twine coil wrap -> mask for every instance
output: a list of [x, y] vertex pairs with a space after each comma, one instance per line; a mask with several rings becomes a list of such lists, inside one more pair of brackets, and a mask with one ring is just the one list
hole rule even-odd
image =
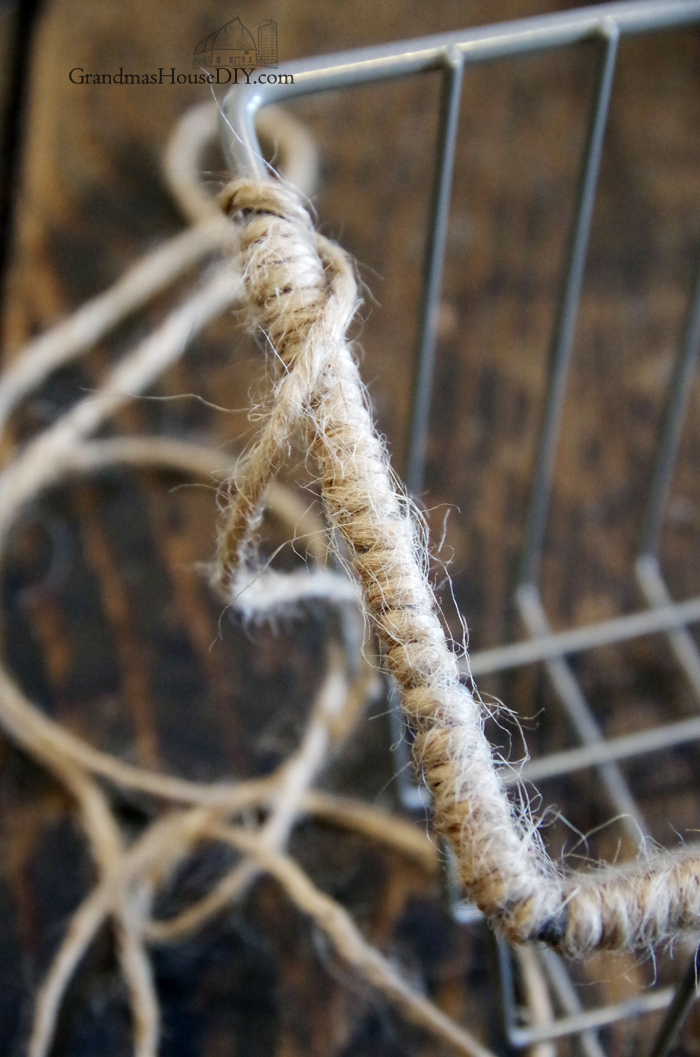
[[358, 300], [351, 266], [343, 250], [315, 232], [309, 215], [291, 189], [278, 183], [237, 180], [222, 191], [221, 208], [240, 223], [239, 252], [250, 325], [262, 331], [279, 365], [270, 410], [257, 440], [228, 486], [218, 546], [218, 587], [230, 597], [254, 560], [254, 534], [261, 521], [263, 496], [296, 435], [317, 466], [328, 523], [342, 536], [388, 668], [400, 686], [403, 709], [415, 733], [415, 761], [434, 797], [435, 827], [454, 847], [465, 892], [512, 942], [540, 939], [574, 957], [596, 948], [633, 949], [657, 944], [682, 931], [700, 928], [700, 860], [689, 856], [662, 855], [626, 874], [620, 871], [562, 874], [545, 854], [535, 825], [525, 812], [517, 815], [505, 792], [484, 733], [482, 707], [459, 681], [456, 659], [447, 641], [428, 576], [428, 555], [419, 524], [393, 476], [384, 444], [375, 430], [359, 373], [345, 335]]

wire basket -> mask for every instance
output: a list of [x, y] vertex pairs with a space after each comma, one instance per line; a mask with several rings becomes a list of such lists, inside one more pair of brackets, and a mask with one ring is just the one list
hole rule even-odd
[[[530, 783], [565, 782], [582, 773], [590, 774], [620, 822], [626, 849], [643, 848], [649, 830], [621, 763], [630, 760], [654, 762], [656, 754], [700, 740], [700, 716], [665, 721], [623, 736], [607, 737], [590, 704], [573, 660], [596, 650], [656, 635], [667, 640], [679, 675], [697, 703], [700, 699], [700, 652], [689, 628], [700, 619], [700, 597], [675, 601], [664, 578], [659, 548], [700, 346], [700, 270], [688, 309], [684, 338], [677, 353], [656, 450], [649, 471], [636, 556], [627, 574], [637, 585], [641, 604], [633, 611], [555, 632], [544, 603], [543, 563], [557, 452], [562, 430], [576, 328], [620, 40], [626, 36], [700, 22], [700, 1], [670, 0], [666, 2], [617, 3], [303, 61], [285, 66], [268, 83], [235, 87], [225, 98], [222, 127], [223, 148], [234, 171], [259, 173], [261, 163], [254, 127], [257, 110], [277, 100], [438, 71], [442, 80], [439, 129], [405, 472], [406, 485], [414, 496], [423, 493], [431, 409], [433, 405], [438, 325], [464, 72], [476, 64], [592, 43], [597, 53], [597, 72], [553, 334], [547, 386], [519, 565], [511, 592], [526, 638], [474, 653], [464, 665], [464, 679], [479, 679], [535, 665], [543, 673], [575, 745], [550, 744], [516, 774]], [[622, 1002], [592, 1006], [559, 956], [545, 949], [514, 953], [499, 941], [499, 958], [506, 1037], [513, 1048], [536, 1047], [570, 1035], [586, 1057], [603, 1054], [599, 1029], [658, 1010], [668, 1011], [649, 1051], [656, 1057], [668, 1054], [695, 996], [697, 966], [694, 954], [682, 979], [673, 986], [654, 986]], [[407, 739], [397, 736], [394, 759], [400, 797], [406, 809], [424, 812], [428, 793], [409, 778]], [[522, 1017], [518, 1002], [533, 1000], [532, 988], [545, 994], [545, 1013], [527, 1023]], [[480, 918], [479, 911], [450, 895], [454, 919], [467, 928]], [[402, 722], [396, 705], [393, 731], [400, 736]]]

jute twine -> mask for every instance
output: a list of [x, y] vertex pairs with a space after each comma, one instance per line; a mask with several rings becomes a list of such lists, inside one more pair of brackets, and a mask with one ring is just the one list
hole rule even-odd
[[[436, 849], [421, 829], [367, 804], [312, 788], [320, 773], [355, 730], [367, 702], [376, 694], [377, 675], [370, 649], [361, 650], [364, 627], [355, 586], [329, 562], [325, 526], [301, 498], [275, 483], [266, 492], [266, 506], [285, 531], [306, 553], [308, 566], [286, 576], [266, 569], [239, 579], [236, 607], [246, 620], [292, 619], [310, 597], [338, 610], [329, 635], [327, 658], [297, 749], [270, 776], [244, 781], [198, 782], [144, 768], [97, 749], [42, 711], [20, 688], [0, 656], [0, 725], [13, 742], [53, 775], [73, 798], [95, 868], [96, 884], [73, 913], [37, 995], [27, 1052], [30, 1057], [49, 1057], [66, 990], [87, 948], [107, 921], [113, 925], [117, 958], [131, 1009], [134, 1057], [157, 1057], [160, 1029], [159, 1003], [148, 946], [180, 941], [244, 895], [261, 871], [270, 874], [353, 972], [409, 1019], [462, 1055], [492, 1057], [474, 1036], [406, 982], [393, 963], [368, 943], [345, 909], [322, 892], [284, 849], [295, 823], [309, 815], [374, 841], [434, 872], [438, 864]], [[122, 357], [95, 392], [87, 395], [26, 444], [13, 448], [5, 426], [13, 411], [53, 370], [86, 352], [98, 339], [198, 262], [227, 246], [236, 230], [221, 214], [206, 216], [204, 197], [188, 177], [184, 183], [169, 152], [169, 182], [178, 184], [192, 227], [138, 261], [116, 284], [21, 350], [0, 378], [0, 568], [5, 560], [12, 530], [24, 507], [43, 491], [76, 475], [95, 473], [117, 464], [173, 470], [213, 483], [230, 473], [234, 458], [220, 449], [159, 436], [91, 438], [129, 400], [148, 389], [210, 321], [230, 309], [242, 295], [242, 284], [230, 264], [212, 268], [196, 288], [142, 341]], [[179, 866], [203, 846], [218, 843], [238, 850], [241, 858], [210, 891], [168, 920], [153, 917], [154, 899]], [[122, 831], [109, 788], [137, 791], [152, 818], [137, 837]], [[187, 159], [186, 141], [176, 157]]]
[[420, 523], [393, 475], [384, 445], [373, 424], [364, 389], [345, 334], [358, 302], [352, 267], [343, 250], [319, 235], [295, 191], [277, 182], [236, 180], [221, 195], [222, 209], [240, 225], [239, 260], [249, 324], [263, 333], [276, 358], [277, 374], [269, 412], [256, 442], [230, 482], [218, 548], [218, 587], [229, 596], [255, 563], [254, 542], [266, 492], [294, 440], [301, 442], [317, 465], [326, 517], [341, 540], [363, 595], [365, 607], [380, 642], [386, 668], [400, 685], [403, 710], [415, 734], [415, 762], [434, 797], [435, 828], [454, 848], [466, 894], [511, 942], [541, 940], [573, 957], [597, 948], [634, 949], [658, 944], [683, 931], [700, 928], [700, 860], [690, 855], [662, 855], [627, 875], [612, 871], [562, 873], [548, 858], [528, 812], [516, 813], [506, 793], [485, 737], [483, 709], [459, 679], [456, 658], [448, 644], [428, 575], [429, 558]]
[[[147, 947], [178, 941], [244, 894], [261, 870], [273, 876], [349, 967], [413, 1022], [462, 1055], [492, 1057], [480, 1042], [403, 979], [393, 963], [367, 942], [345, 909], [318, 889], [285, 849], [292, 827], [305, 814], [329, 821], [436, 870], [437, 850], [420, 830], [369, 805], [312, 788], [328, 759], [351, 737], [376, 686], [375, 658], [362, 640], [365, 619], [375, 628], [387, 667], [401, 686], [404, 710], [416, 734], [416, 764], [434, 794], [436, 827], [454, 846], [466, 890], [499, 929], [516, 941], [537, 937], [575, 956], [595, 947], [631, 948], [652, 945], [698, 925], [698, 861], [688, 856], [660, 857], [635, 873], [561, 874], [546, 857], [533, 820], [509, 804], [485, 738], [480, 704], [461, 686], [428, 578], [428, 554], [422, 524], [394, 478], [382, 441], [375, 431], [361, 381], [345, 336], [358, 298], [351, 267], [343, 251], [315, 233], [308, 214], [288, 185], [236, 181], [223, 192], [223, 208], [234, 223], [212, 214], [193, 174], [201, 141], [200, 114], [169, 153], [166, 168], [192, 226], [134, 266], [119, 282], [25, 348], [0, 378], [0, 453], [11, 448], [4, 426], [16, 405], [58, 367], [83, 354], [116, 324], [208, 255], [236, 246], [235, 265], [217, 266], [162, 323], [115, 366], [102, 385], [7, 459], [0, 473], [0, 567], [21, 510], [47, 487], [116, 464], [158, 466], [203, 478], [225, 477], [215, 586], [248, 621], [291, 613], [310, 598], [322, 598], [339, 613], [323, 673], [297, 750], [267, 778], [205, 784], [150, 770], [95, 748], [41, 711], [22, 691], [0, 657], [0, 722], [6, 734], [71, 793], [94, 861], [97, 881], [73, 914], [37, 996], [28, 1057], [48, 1057], [66, 989], [82, 957], [104, 922], [111, 921], [132, 1015], [135, 1057], [157, 1057], [160, 1013]], [[242, 461], [198, 444], [151, 436], [90, 440], [128, 399], [146, 390], [208, 323], [240, 300], [273, 356], [278, 376], [258, 440]], [[242, 857], [211, 891], [169, 920], [153, 918], [154, 898], [181, 864], [206, 843], [233, 846]], [[296, 441], [317, 464], [327, 519], [339, 544], [336, 565], [328, 561], [325, 525], [273, 479]], [[260, 566], [255, 544], [264, 504], [305, 545], [310, 568], [283, 576]], [[135, 840], [122, 832], [109, 795], [110, 785], [151, 799], [152, 819]], [[552, 1016], [536, 963], [523, 947], [519, 958], [534, 1023]], [[354, 570], [352, 583], [338, 565]]]

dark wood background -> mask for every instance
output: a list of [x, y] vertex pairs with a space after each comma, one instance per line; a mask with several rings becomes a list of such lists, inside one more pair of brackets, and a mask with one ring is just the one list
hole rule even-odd
[[[174, 476], [113, 471], [43, 496], [18, 524], [2, 582], [4, 649], [20, 682], [48, 712], [92, 742], [133, 760], [201, 779], [265, 773], [292, 748], [322, 667], [325, 620], [321, 609], [279, 629], [248, 632], [224, 619], [193, 567], [212, 552], [215, 508], [211, 492], [177, 488]], [[454, 600], [469, 624], [472, 648], [496, 644], [520, 631], [509, 598], [522, 535], [557, 290], [592, 84], [594, 53], [585, 48], [466, 71], [424, 504], [454, 583]], [[163, 149], [177, 116], [208, 93], [192, 86], [75, 86], [67, 72], [189, 68], [193, 46], [237, 14], [248, 27], [275, 18], [282, 60], [564, 8], [551, 0], [514, 0], [319, 4], [317, 0], [171, 1], [44, 0], [26, 73], [27, 102], [3, 327], [5, 362], [32, 336], [62, 318], [182, 224], [159, 175]], [[684, 30], [622, 43], [556, 479], [544, 569], [547, 605], [558, 628], [598, 619], [640, 606], [631, 571], [652, 452], [700, 247], [700, 38]], [[247, 899], [189, 942], [153, 951], [164, 1016], [163, 1057], [434, 1054], [439, 1049], [354, 981], [271, 882], [262, 880]], [[292, 108], [318, 138], [323, 180], [316, 202], [321, 227], [355, 255], [367, 290], [356, 334], [363, 372], [398, 468], [403, 460], [437, 115], [438, 80], [428, 77], [296, 101]], [[452, 925], [435, 881], [347, 835], [305, 822], [294, 835], [293, 850], [315, 879], [353, 912], [363, 929], [447, 1010], [504, 1053], [488, 932]], [[94, 876], [69, 800], [49, 778], [0, 736], [0, 1054], [22, 1054], [34, 994], [71, 913]], [[260, 377], [260, 358], [231, 315], [211, 327], [154, 391], [163, 394], [194, 392], [238, 412], [225, 416], [191, 401], [139, 402], [117, 417], [116, 431], [152, 430], [234, 444], [245, 434], [248, 390]], [[603, 727], [611, 736], [694, 713], [697, 708], [660, 638], [597, 652], [575, 665]], [[129, 1054], [129, 1021], [107, 931], [80, 968], [62, 1014], [55, 1054]], [[698, 750], [692, 746], [624, 765], [656, 840], [672, 845], [698, 827]], [[663, 542], [664, 567], [678, 599], [696, 594], [700, 570], [700, 394], [693, 396]], [[176, 302], [186, 283], [119, 328], [79, 365], [58, 372], [12, 421], [14, 444], [54, 419]], [[390, 807], [396, 801], [383, 703], [324, 781]], [[537, 668], [483, 684], [525, 719], [532, 751], [575, 743]], [[611, 812], [588, 774], [542, 789], [582, 833], [604, 823]], [[586, 1003], [629, 995], [653, 976], [649, 964], [597, 958], [586, 968]], [[209, 852], [178, 878], [159, 909], [168, 913], [205, 891], [227, 863]], [[654, 1018], [607, 1033], [613, 1054], [642, 1053]], [[593, 854], [614, 856], [621, 830], [613, 823], [589, 844]], [[136, 799], [118, 804], [125, 824], [137, 832], [148, 808]], [[572, 847], [571, 831], [552, 824], [552, 847]], [[1, 15], [3, 53], [12, 45], [12, 9]], [[696, 1054], [699, 1036], [691, 1022], [679, 1050]], [[681, 957], [660, 963], [661, 980], [678, 977]], [[442, 592], [455, 637], [462, 637], [449, 591]]]

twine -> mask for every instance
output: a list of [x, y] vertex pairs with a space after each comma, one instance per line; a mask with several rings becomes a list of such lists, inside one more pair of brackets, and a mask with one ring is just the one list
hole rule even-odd
[[[47, 486], [112, 465], [159, 466], [204, 478], [227, 473], [215, 581], [218, 591], [250, 621], [278, 616], [320, 597], [338, 610], [339, 641], [328, 644], [327, 666], [297, 750], [269, 778], [207, 784], [147, 770], [96, 749], [45, 715], [20, 689], [0, 659], [0, 726], [72, 794], [98, 874], [95, 886], [72, 916], [37, 998], [28, 1057], [48, 1057], [66, 988], [85, 951], [104, 922], [110, 918], [131, 1006], [135, 1057], [156, 1057], [159, 1037], [159, 1005], [147, 945], [184, 938], [245, 891], [261, 870], [272, 875], [354, 971], [412, 1021], [464, 1056], [492, 1057], [478, 1040], [405, 982], [392, 963], [366, 941], [346, 911], [317, 887], [283, 849], [294, 823], [307, 814], [360, 834], [435, 871], [439, 860], [433, 844], [414, 826], [360, 802], [311, 788], [330, 756], [351, 736], [376, 685], [375, 659], [362, 647], [363, 613], [376, 630], [386, 666], [401, 686], [404, 709], [415, 732], [417, 764], [434, 794], [436, 826], [455, 847], [466, 890], [498, 928], [517, 941], [537, 937], [573, 955], [597, 946], [644, 947], [698, 926], [698, 861], [688, 856], [662, 857], [634, 873], [561, 874], [545, 855], [533, 820], [510, 806], [484, 734], [481, 707], [460, 683], [428, 578], [428, 556], [422, 523], [394, 479], [382, 441], [375, 433], [363, 388], [345, 336], [357, 302], [352, 269], [343, 251], [317, 234], [294, 192], [280, 184], [232, 183], [223, 194], [224, 209], [237, 223], [207, 216], [210, 207], [187, 162], [192, 123], [165, 166], [193, 227], [143, 259], [120, 282], [23, 350], [0, 380], [0, 452], [8, 449], [4, 427], [14, 407], [55, 368], [82, 354], [102, 335], [200, 259], [238, 241], [236, 268], [218, 268], [113, 370], [98, 391], [84, 398], [11, 458], [0, 474], [0, 565], [20, 510]], [[205, 324], [239, 300], [274, 352], [278, 371], [269, 412], [256, 445], [235, 466], [221, 451], [162, 437], [89, 439], [131, 396], [146, 390]], [[152, 919], [154, 897], [181, 863], [206, 842], [235, 847], [244, 858], [208, 894], [170, 920]], [[325, 526], [273, 478], [296, 441], [318, 466], [325, 509], [337, 543], [339, 564], [355, 571], [351, 583], [328, 560]], [[285, 576], [260, 568], [255, 543], [264, 505], [306, 545], [310, 570]], [[132, 843], [122, 835], [104, 783], [151, 796], [156, 817]], [[532, 1018], [547, 1019], [551, 1011], [532, 958], [520, 957]], [[251, 809], [265, 817], [258, 827], [251, 826]]]
[[[474, 1037], [403, 980], [394, 965], [366, 941], [346, 911], [318, 889], [283, 850], [294, 824], [309, 815], [381, 844], [435, 874], [439, 862], [435, 848], [420, 829], [367, 804], [311, 788], [316, 777], [350, 736], [378, 684], [372, 654], [362, 651], [362, 619], [355, 587], [328, 563], [325, 525], [291, 491], [272, 483], [266, 494], [266, 508], [305, 548], [310, 565], [307, 573], [283, 577], [271, 571], [238, 582], [238, 609], [250, 620], [293, 611], [311, 597], [337, 608], [339, 641], [328, 644], [327, 666], [296, 751], [268, 778], [210, 783], [191, 781], [130, 764], [95, 748], [46, 715], [23, 693], [0, 658], [0, 725], [20, 748], [54, 775], [76, 801], [82, 828], [97, 870], [97, 883], [73, 914], [37, 996], [27, 1057], [48, 1057], [67, 985], [103, 922], [111, 920], [131, 1010], [134, 1057], [156, 1057], [160, 1031], [159, 1004], [147, 945], [180, 940], [207, 922], [217, 911], [241, 896], [261, 871], [271, 874], [360, 979], [379, 992], [411, 1021], [467, 1057], [493, 1057]], [[47, 487], [117, 464], [174, 470], [210, 481], [230, 472], [231, 456], [218, 449], [158, 436], [90, 439], [126, 401], [148, 388], [210, 320], [230, 308], [243, 291], [240, 280], [228, 265], [217, 268], [143, 341], [121, 359], [97, 391], [85, 397], [21, 449], [13, 451], [0, 472], [0, 567], [4, 560], [12, 528], [25, 506]], [[0, 377], [0, 453], [11, 449], [5, 426], [16, 405], [59, 366], [79, 356], [126, 315], [165, 288], [198, 259], [226, 245], [235, 232], [221, 215], [211, 220], [195, 218], [192, 227], [143, 259], [110, 289], [24, 348]], [[153, 899], [179, 865], [204, 844], [219, 842], [239, 850], [244, 858], [208, 894], [170, 920], [153, 920]], [[133, 842], [123, 834], [110, 802], [109, 785], [148, 795], [155, 818]], [[255, 826], [250, 812], [259, 812], [264, 820]]]
[[400, 686], [403, 710], [415, 734], [415, 762], [434, 798], [435, 829], [454, 847], [465, 892], [504, 935], [516, 944], [538, 939], [573, 957], [598, 948], [629, 950], [660, 944], [683, 931], [700, 929], [700, 860], [690, 855], [662, 855], [627, 876], [615, 871], [560, 872], [547, 856], [534, 823], [526, 811], [517, 813], [508, 798], [484, 732], [484, 711], [460, 680], [455, 656], [449, 647], [428, 576], [429, 556], [421, 525], [393, 475], [384, 445], [374, 427], [363, 386], [345, 334], [358, 300], [352, 268], [343, 250], [317, 234], [296, 192], [280, 183], [236, 180], [221, 192], [222, 209], [240, 225], [238, 260], [249, 324], [263, 333], [276, 358], [277, 372], [269, 413], [256, 442], [229, 481], [218, 546], [218, 588], [231, 596], [237, 582], [255, 568], [255, 535], [261, 521], [264, 496], [295, 438], [317, 464], [326, 517], [343, 544], [383, 652], [385, 666]]

